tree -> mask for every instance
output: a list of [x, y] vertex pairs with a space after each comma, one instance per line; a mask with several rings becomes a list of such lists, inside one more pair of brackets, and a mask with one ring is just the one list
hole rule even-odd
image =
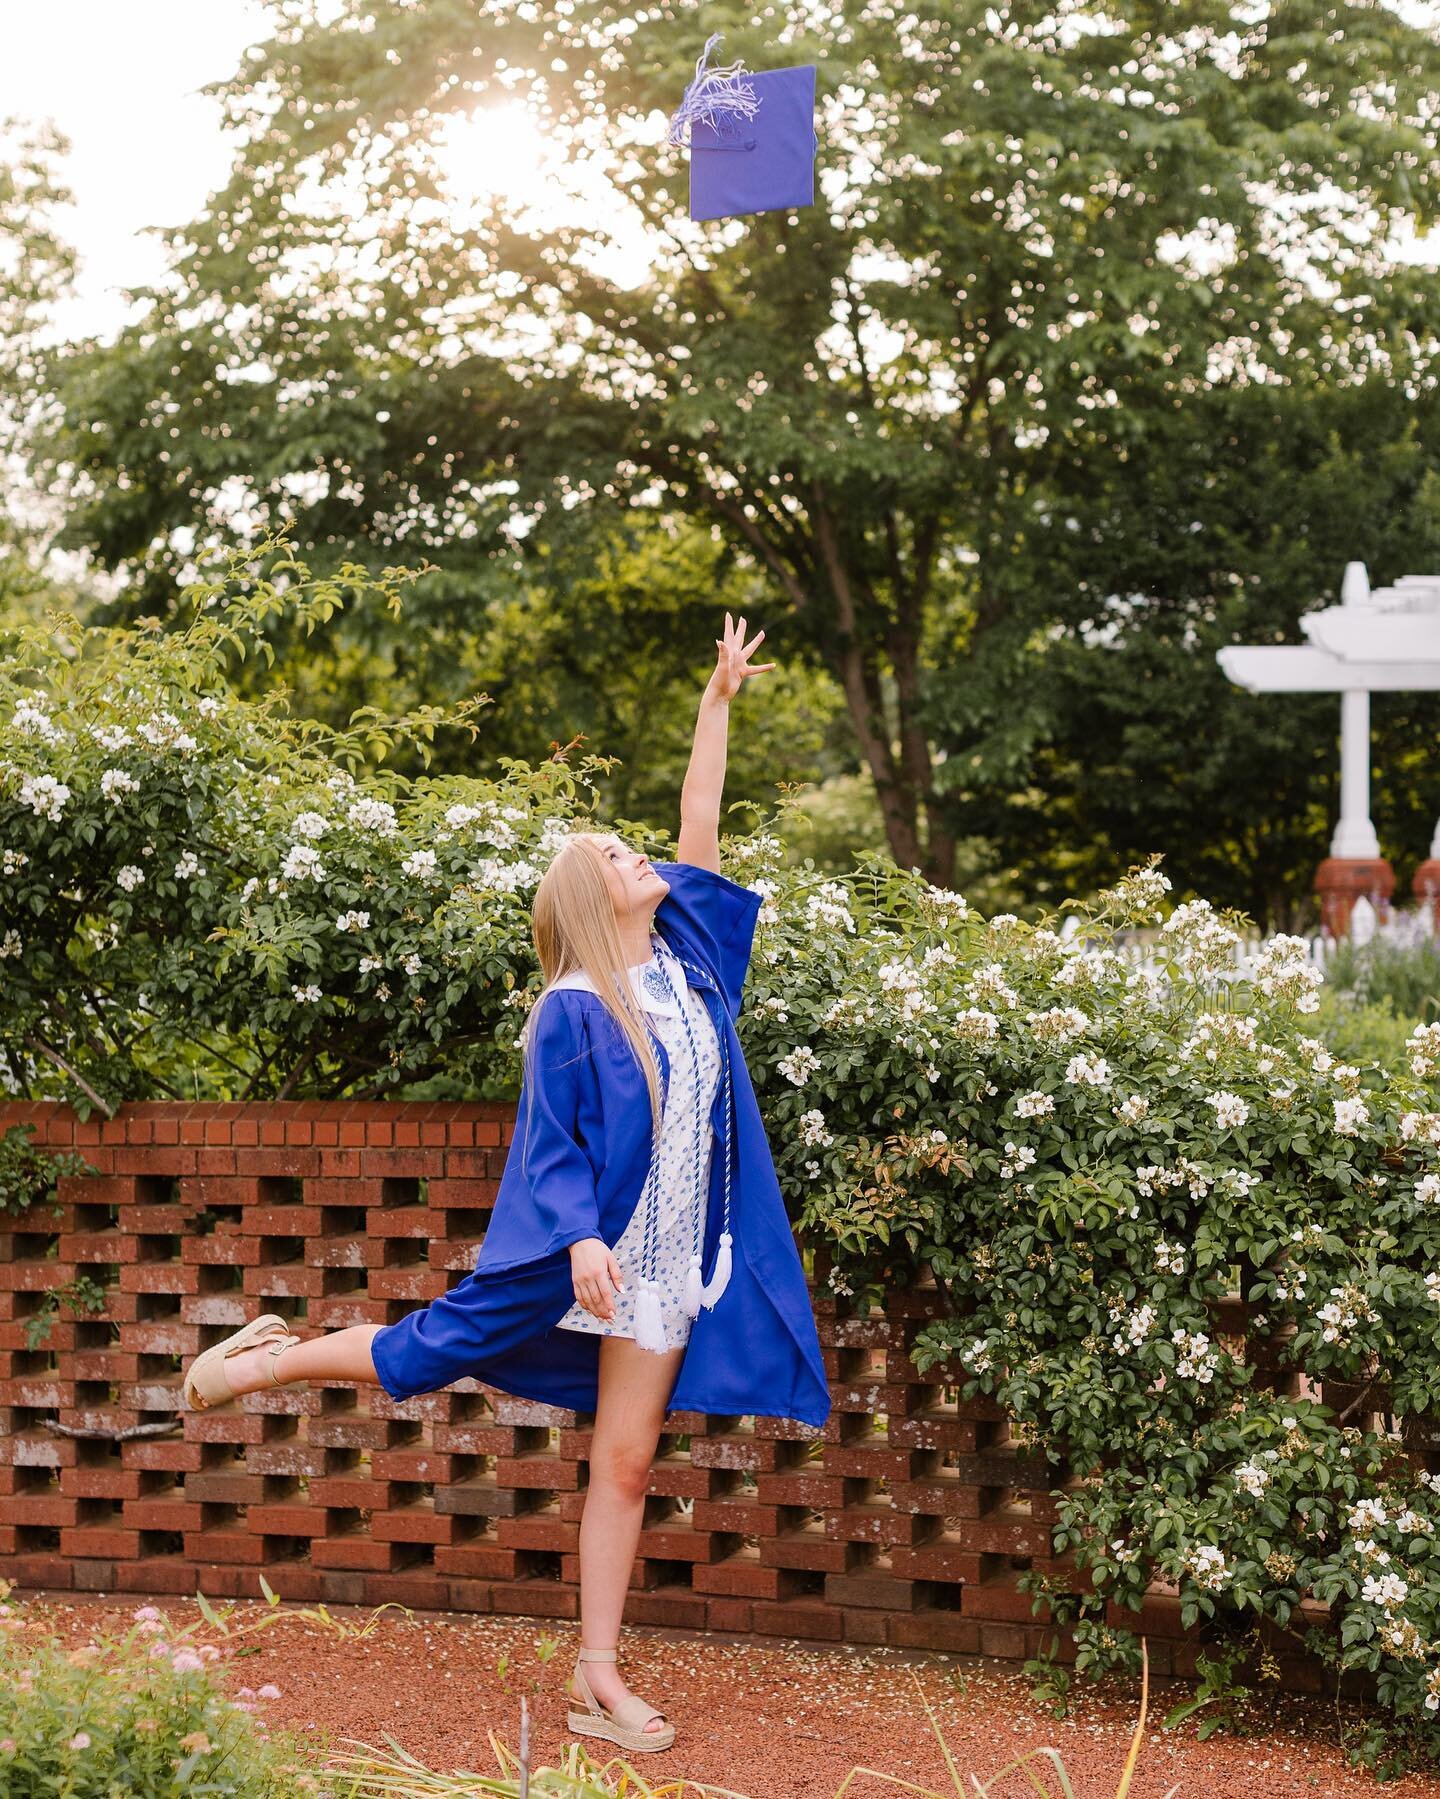
[[[1075, 446], [1125, 440], [1141, 393], [1197, 393], [1217, 377], [1278, 380], [1300, 365], [1338, 382], [1385, 363], [1387, 346], [1433, 335], [1434, 284], [1395, 263], [1386, 235], [1397, 221], [1435, 216], [1440, 43], [1382, 5], [1133, 0], [1038, 10], [980, 0], [786, 4], [757, 19], [739, 0], [712, 0], [699, 18], [590, 0], [550, 8], [504, 0], [419, 0], [403, 8], [279, 0], [274, 35], [222, 90], [239, 142], [233, 178], [175, 243], [174, 272], [115, 346], [84, 345], [55, 370], [62, 418], [36, 451], [39, 467], [72, 482], [71, 537], [150, 584], [169, 581], [195, 526], [213, 531], [237, 504], [263, 522], [283, 506], [310, 547], [445, 563], [431, 599], [443, 620], [526, 577], [547, 545], [593, 532], [613, 510], [659, 506], [712, 527], [767, 581], [772, 644], [797, 648], [838, 681], [896, 859], [947, 880], [958, 830], [974, 828], [935, 759], [935, 707], [958, 687], [983, 692], [1054, 610], [1056, 594], [1021, 583], [1023, 548]], [[685, 217], [683, 164], [655, 128], [680, 97], [702, 37], [715, 29], [753, 68], [811, 59], [819, 65], [823, 198], [805, 211], [697, 228]], [[571, 158], [559, 177], [587, 194], [562, 217], [512, 200], [459, 208], [452, 147], [467, 115], [495, 104], [528, 107]], [[638, 236], [649, 272], [623, 286], [614, 259]]]
[[[1020, 869], [1025, 891], [1040, 904], [1102, 885], [1112, 870], [1159, 850], [1175, 883], [1288, 930], [1314, 914], [1313, 873], [1327, 849], [1338, 803], [1337, 695], [1252, 696], [1230, 684], [1215, 661], [1226, 642], [1300, 642], [1300, 614], [1337, 598], [1346, 561], [1365, 560], [1376, 584], [1440, 565], [1440, 415], [1428, 384], [1378, 376], [1361, 383], [1216, 384], [1176, 404], [1161, 397], [1131, 424], [1136, 442], [1077, 461], [1027, 553], [1071, 596], [1062, 623], [1022, 648], [1014, 675], [940, 729], [939, 738], [969, 747], [965, 780], [996, 852]], [[1373, 704], [1374, 817], [1402, 881], [1427, 852], [1440, 802], [1432, 764], [1440, 694], [1378, 694]]]

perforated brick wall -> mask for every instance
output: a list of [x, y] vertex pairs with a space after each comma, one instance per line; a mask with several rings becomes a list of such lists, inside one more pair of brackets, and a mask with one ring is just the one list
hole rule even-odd
[[[79, 1151], [98, 1172], [60, 1181], [58, 1217], [39, 1206], [0, 1232], [0, 1566], [23, 1587], [256, 1597], [261, 1573], [283, 1598], [577, 1618], [578, 1529], [587, 1476], [589, 1416], [513, 1398], [471, 1379], [397, 1405], [381, 1389], [314, 1383], [258, 1393], [210, 1414], [183, 1408], [181, 1363], [264, 1309], [292, 1318], [302, 1334], [361, 1322], [390, 1323], [452, 1286], [474, 1264], [515, 1122], [512, 1106], [339, 1104], [133, 1105], [114, 1121], [81, 1121], [62, 1107], [0, 1107], [0, 1130], [29, 1121], [46, 1149]], [[1015, 1577], [1047, 1556], [1055, 1471], [1012, 1445], [1005, 1417], [989, 1402], [957, 1403], [958, 1368], [918, 1375], [908, 1349], [939, 1300], [927, 1289], [892, 1293], [882, 1312], [846, 1317], [828, 1289], [823, 1251], [815, 1251], [815, 1309], [835, 1406], [823, 1435], [786, 1419], [671, 1413], [657, 1450], [627, 1622], [1023, 1657], [1036, 1651], [1042, 1629]], [[105, 1287], [105, 1311], [93, 1319], [61, 1311], [43, 1348], [26, 1348], [25, 1325], [50, 1289], [83, 1272]], [[1157, 1672], [1194, 1666], [1170, 1598], [1157, 1594], [1144, 1619]]]

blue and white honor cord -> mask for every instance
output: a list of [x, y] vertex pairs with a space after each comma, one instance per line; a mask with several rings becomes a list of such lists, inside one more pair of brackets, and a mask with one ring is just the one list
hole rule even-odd
[[[724, 1210], [715, 1270], [709, 1283], [702, 1283], [700, 1226], [703, 1123], [700, 1113], [700, 1058], [683, 997], [676, 995], [662, 957], [657, 953], [657, 969], [647, 969], [644, 978], [655, 992], [675, 1000], [685, 1030], [694, 1082], [694, 1121], [692, 1167], [692, 1248], [681, 1302], [687, 1317], [697, 1317], [702, 1304], [712, 1308], [726, 1288], [732, 1268], [732, 1239], [730, 1231], [731, 1118], [732, 1100], [728, 1052], [723, 1031], [716, 1032], [721, 1057], [726, 1119]], [[658, 1176], [660, 1145], [656, 1142], [641, 1201], [646, 1206], [636, 1316], [636, 1346], [662, 1353], [667, 1348], [657, 1273], [658, 1247]], [[693, 962], [671, 950], [683, 967], [704, 976]]]

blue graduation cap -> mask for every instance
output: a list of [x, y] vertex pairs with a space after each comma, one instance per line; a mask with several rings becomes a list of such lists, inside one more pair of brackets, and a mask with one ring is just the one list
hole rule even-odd
[[720, 40], [718, 33], [707, 41], [680, 107], [671, 118], [667, 141], [690, 150], [690, 217], [703, 220], [794, 208], [814, 202], [814, 170], [817, 142], [814, 127], [815, 67], [810, 65], [760, 72], [745, 71], [740, 60], [721, 68], [708, 68], [709, 53]]

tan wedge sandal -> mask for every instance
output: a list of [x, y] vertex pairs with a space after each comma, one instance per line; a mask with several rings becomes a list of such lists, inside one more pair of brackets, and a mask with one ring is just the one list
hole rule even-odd
[[611, 1710], [601, 1705], [592, 1692], [582, 1666], [585, 1661], [617, 1661], [617, 1648], [592, 1648], [581, 1645], [570, 1684], [574, 1695], [583, 1701], [588, 1709], [582, 1712], [572, 1706], [567, 1713], [567, 1724], [571, 1731], [605, 1738], [630, 1751], [650, 1751], [666, 1749], [672, 1745], [676, 1734], [674, 1725], [667, 1721], [662, 1728], [652, 1731], [645, 1728], [648, 1721], [666, 1716], [634, 1694], [629, 1695]]
[[290, 1332], [286, 1320], [275, 1314], [263, 1314], [201, 1353], [191, 1363], [184, 1376], [183, 1389], [187, 1406], [194, 1411], [210, 1410], [232, 1402], [237, 1396], [231, 1389], [224, 1375], [224, 1362], [231, 1354], [263, 1344], [268, 1347], [271, 1360], [268, 1365], [272, 1384], [281, 1385], [275, 1374], [275, 1359], [284, 1348], [302, 1339]]

